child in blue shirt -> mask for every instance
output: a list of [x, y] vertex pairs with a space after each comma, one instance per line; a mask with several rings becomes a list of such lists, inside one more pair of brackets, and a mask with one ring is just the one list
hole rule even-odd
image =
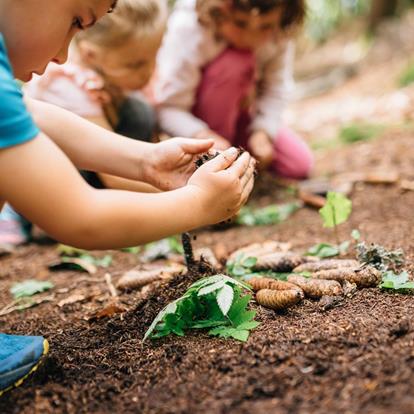
[[[224, 220], [238, 212], [253, 188], [255, 162], [247, 152], [238, 158], [238, 149], [231, 148], [195, 171], [194, 162], [198, 154], [207, 151], [213, 144], [211, 140], [197, 141], [180, 138], [157, 144], [146, 143], [119, 136], [52, 105], [30, 100], [25, 101], [13, 77], [28, 82], [34, 73], [42, 74], [49, 62], [64, 63], [67, 57], [69, 42], [78, 31], [85, 30], [117, 5], [113, 0], [1, 0], [0, 6], [0, 209], [6, 200], [27, 218], [38, 225], [53, 237], [65, 243], [88, 249], [118, 248], [135, 245]], [[21, 382], [40, 362], [48, 347], [45, 338], [0, 334], [0, 394]], [[163, 191], [154, 195], [113, 190], [97, 190], [89, 186], [80, 176], [76, 167], [147, 183]]]

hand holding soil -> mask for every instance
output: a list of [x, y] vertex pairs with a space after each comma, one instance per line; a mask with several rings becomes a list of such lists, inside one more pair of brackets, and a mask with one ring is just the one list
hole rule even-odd
[[239, 157], [239, 151], [235, 148], [230, 148], [202, 166], [196, 171], [189, 181], [189, 185], [193, 187], [197, 192], [197, 197], [201, 206], [201, 214], [206, 217], [206, 224], [215, 224], [234, 216], [246, 202], [253, 188], [254, 182], [254, 174], [256, 161], [246, 152]]
[[146, 176], [149, 183], [162, 190], [169, 191], [185, 186], [196, 168], [195, 161], [199, 155], [208, 151], [213, 146], [213, 141], [209, 139], [198, 140], [181, 138], [174, 138], [154, 145], [154, 149], [149, 160]]

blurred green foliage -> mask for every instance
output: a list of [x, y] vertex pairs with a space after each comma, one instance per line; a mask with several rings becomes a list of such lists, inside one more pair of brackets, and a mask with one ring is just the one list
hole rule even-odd
[[413, 83], [414, 83], [414, 62], [410, 62], [406, 68], [403, 71], [400, 76], [398, 80], [398, 83], [400, 87], [405, 87]]
[[364, 123], [353, 123], [342, 127], [339, 133], [339, 137], [340, 141], [346, 144], [349, 144], [361, 141], [366, 141], [374, 138], [380, 134], [385, 128], [381, 125], [370, 124]]
[[308, 16], [306, 25], [306, 29], [311, 38], [317, 41], [324, 41], [332, 31], [336, 29], [340, 23], [355, 16], [365, 15], [370, 11], [371, 0], [308, 0], [307, 4], [308, 10]]

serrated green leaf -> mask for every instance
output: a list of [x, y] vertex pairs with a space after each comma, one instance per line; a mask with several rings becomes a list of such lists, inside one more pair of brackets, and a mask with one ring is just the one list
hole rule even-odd
[[150, 336], [157, 325], [166, 315], [170, 314], [175, 313], [175, 312], [177, 308], [177, 303], [181, 300], [183, 299], [180, 298], [173, 302], [172, 302], [165, 307], [156, 317], [146, 332], [143, 341], [144, 341]]
[[230, 309], [233, 302], [234, 296], [233, 288], [227, 284], [222, 287], [222, 288], [217, 294], [217, 303], [219, 307], [223, 314], [223, 315], [227, 315]]
[[199, 290], [198, 292], [198, 296], [201, 296], [209, 294], [214, 292], [217, 291], [225, 286], [225, 281], [221, 280], [214, 283], [212, 284], [204, 287]]
[[196, 329], [212, 328], [224, 325], [228, 322], [226, 321], [204, 320], [206, 321], [199, 321], [195, 323], [190, 326], [191, 328]]
[[250, 334], [249, 330], [241, 330], [237, 329], [230, 333], [230, 336], [237, 340], [244, 342], [246, 342], [248, 339]]
[[329, 192], [327, 196], [327, 201], [324, 207], [319, 210], [319, 212], [322, 218], [324, 227], [332, 228], [345, 222], [349, 217], [351, 213], [352, 209], [352, 203], [347, 197], [340, 193]]
[[10, 291], [15, 299], [17, 299], [25, 297], [29, 297], [34, 295], [48, 290], [54, 287], [53, 283], [47, 281], [29, 280], [23, 281], [25, 282], [16, 283], [11, 287]]
[[236, 329], [241, 330], [249, 330], [254, 329], [261, 324], [259, 323], [261, 322], [253, 321], [250, 321], [242, 323], [236, 327], [238, 328]]

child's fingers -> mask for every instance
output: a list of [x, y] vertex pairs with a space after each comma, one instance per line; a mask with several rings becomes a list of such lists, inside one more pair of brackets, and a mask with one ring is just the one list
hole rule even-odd
[[251, 181], [252, 177], [254, 182], [254, 176], [256, 165], [256, 161], [254, 158], [250, 158], [250, 162], [247, 169], [245, 173], [241, 178], [241, 184], [243, 189], [245, 188], [247, 184]]
[[254, 175], [252, 175], [247, 182], [243, 189], [241, 199], [241, 205], [244, 205], [249, 197], [254, 187], [255, 180]]
[[193, 154], [197, 154], [206, 152], [211, 149], [214, 144], [214, 140], [212, 139], [182, 139], [181, 147], [186, 153]]
[[250, 154], [248, 152], [244, 152], [233, 164], [229, 169], [234, 174], [241, 179], [246, 172], [249, 167], [251, 158]]
[[204, 164], [201, 168], [210, 172], [216, 172], [224, 170], [231, 166], [237, 158], [239, 153], [236, 148], [232, 147], [227, 150], [223, 151], [223, 152], [213, 159]]

